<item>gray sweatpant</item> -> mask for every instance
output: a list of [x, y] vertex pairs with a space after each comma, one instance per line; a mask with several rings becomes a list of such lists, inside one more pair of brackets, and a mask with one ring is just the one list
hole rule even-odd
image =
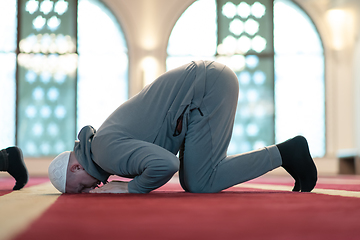
[[217, 78], [213, 78], [210, 70], [207, 77], [205, 95], [199, 110], [195, 109], [190, 114], [187, 130], [184, 143], [180, 151], [180, 169], [179, 173], [181, 186], [187, 191], [194, 192], [217, 192], [237, 184], [250, 180], [278, 167], [282, 164], [281, 156], [276, 146], [272, 146], [242, 154], [230, 156], [226, 156], [226, 152], [231, 138], [233, 128], [239, 88], [237, 79], [233, 72], [226, 67]]

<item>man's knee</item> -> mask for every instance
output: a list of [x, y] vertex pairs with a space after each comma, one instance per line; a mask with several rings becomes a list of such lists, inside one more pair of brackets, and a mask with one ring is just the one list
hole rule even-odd
[[192, 193], [203, 193], [203, 187], [198, 184], [194, 183], [190, 183], [192, 184], [187, 184], [187, 190]]
[[192, 183], [192, 184], [187, 185], [187, 191], [191, 192], [192, 193], [213, 193], [216, 191], [212, 191], [208, 186], [199, 185], [201, 184]]
[[214, 191], [211, 191], [211, 187], [209, 182], [203, 182], [199, 180], [195, 180], [191, 181], [186, 181], [186, 187], [188, 192], [195, 193], [211, 193]]

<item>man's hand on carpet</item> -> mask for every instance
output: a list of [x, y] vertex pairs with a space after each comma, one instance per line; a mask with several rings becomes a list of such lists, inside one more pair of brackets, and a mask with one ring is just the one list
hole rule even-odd
[[118, 181], [112, 181], [98, 188], [91, 190], [90, 193], [128, 193], [128, 182]]

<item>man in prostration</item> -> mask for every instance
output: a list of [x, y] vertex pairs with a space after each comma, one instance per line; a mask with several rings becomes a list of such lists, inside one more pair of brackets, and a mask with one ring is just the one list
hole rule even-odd
[[[89, 125], [81, 129], [73, 150], [62, 153], [53, 160], [49, 167], [49, 177], [54, 186], [62, 193], [148, 193], [169, 181], [178, 170], [180, 183], [185, 191], [196, 193], [214, 193], [257, 177], [281, 166], [287, 170], [295, 180], [294, 191], [310, 192], [315, 186], [317, 179], [317, 170], [309, 151], [306, 138], [298, 136], [285, 142], [242, 154], [230, 156], [226, 155], [232, 132], [238, 97], [239, 84], [236, 75], [227, 66], [211, 61], [196, 61], [167, 72], [116, 109], [106, 120], [97, 131]], [[117, 181], [106, 182], [111, 174], [133, 179], [129, 182]], [[101, 182], [105, 184], [98, 187]], [[179, 158], [175, 155], [179, 152]]]

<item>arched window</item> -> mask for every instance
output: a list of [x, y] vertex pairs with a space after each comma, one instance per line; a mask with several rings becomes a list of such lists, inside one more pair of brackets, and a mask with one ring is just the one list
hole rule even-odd
[[275, 81], [275, 136], [277, 142], [281, 142], [295, 135], [300, 134], [307, 137], [313, 156], [323, 156], [325, 153], [325, 97], [324, 74], [324, 56], [322, 43], [316, 28], [308, 16], [296, 5], [290, 1], [277, 0], [275, 4], [274, 13]]
[[126, 42], [121, 29], [117, 21], [111, 12], [100, 1], [88, 0], [80, 0], [78, 8], [78, 52], [79, 56], [78, 67], [77, 114], [77, 133], [84, 125], [91, 125], [97, 129], [108, 116], [122, 103], [128, 99], [128, 59]]
[[[289, 1], [275, 0], [274, 5], [269, 1], [260, 0], [256, 1], [246, 0], [242, 1], [228, 0], [198, 0], [193, 3], [182, 15], [175, 25], [169, 39], [167, 65], [168, 70], [195, 59], [212, 59], [224, 63], [233, 69], [238, 77], [240, 86], [237, 112], [232, 139], [228, 151], [229, 155], [255, 149], [282, 141], [297, 134], [301, 134], [308, 138], [311, 152], [314, 157], [322, 157], [325, 153], [324, 60], [322, 46], [317, 31], [307, 15], [297, 6]], [[293, 94], [296, 88], [300, 93]]]
[[[217, 38], [216, 6], [215, 0], [198, 0], [193, 3], [181, 16], [176, 23], [169, 38], [167, 50], [168, 56], [166, 62], [167, 71], [168, 70], [189, 62], [193, 60], [206, 59], [214, 60], [216, 52]], [[202, 10], [206, 9], [206, 11]]]
[[17, 17], [16, 19], [17, 8], [15, 0], [8, 1], [2, 1], [0, 9], [0, 82], [0, 110], [1, 114], [0, 121], [0, 131], [1, 135], [0, 140], [0, 147], [1, 149], [15, 144], [16, 122], [16, 52], [16, 41]]
[[[120, 27], [116, 20], [109, 10], [99, 0], [80, 0], [76, 1], [60, 0], [24, 0], [18, 1], [12, 0], [2, 4], [1, 10], [8, 5], [7, 21], [0, 21], [0, 34], [9, 34], [10, 29], [11, 41], [4, 43], [0, 42], [0, 59], [7, 57], [12, 67], [8, 67], [7, 80], [0, 79], [1, 86], [7, 86], [8, 96], [4, 102], [1, 95], [0, 108], [11, 113], [4, 119], [0, 119], [0, 126], [10, 126], [6, 139], [0, 140], [1, 148], [16, 144], [22, 148], [24, 155], [28, 157], [47, 156], [53, 156], [65, 150], [71, 150], [78, 131], [82, 126], [90, 124], [97, 128], [104, 119], [120, 104], [128, 98], [127, 84], [127, 68], [128, 64], [126, 43]], [[18, 54], [14, 52], [18, 41]], [[5, 73], [0, 68], [0, 75]], [[16, 32], [20, 39], [16, 39]], [[15, 9], [19, 9], [18, 15]], [[9, 19], [13, 20], [11, 25]]]

